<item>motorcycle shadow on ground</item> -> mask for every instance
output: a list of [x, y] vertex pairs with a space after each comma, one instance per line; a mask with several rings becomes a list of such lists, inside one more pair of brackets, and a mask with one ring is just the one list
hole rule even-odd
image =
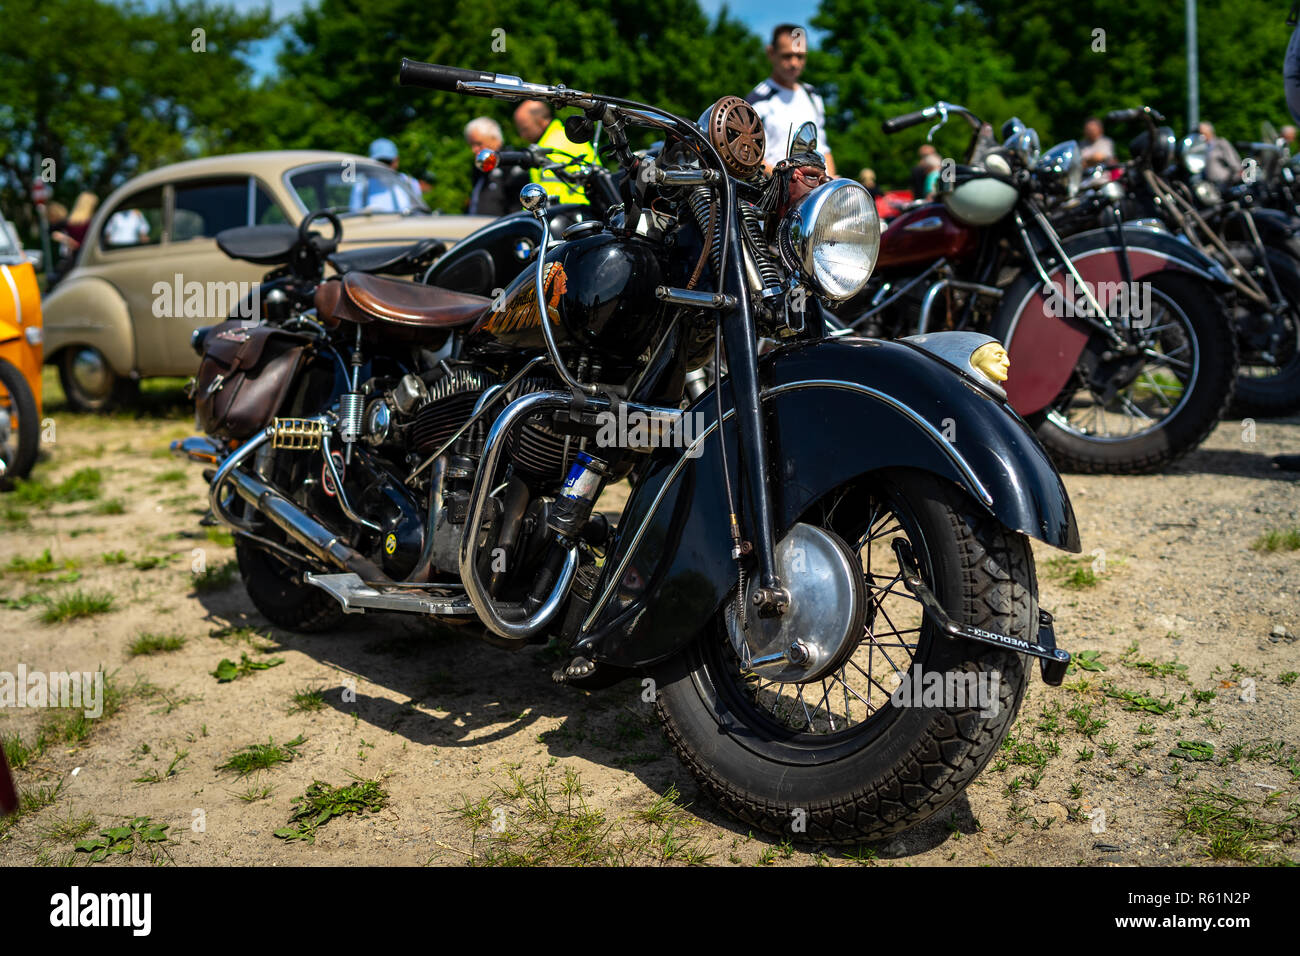
[[[481, 763], [485, 769], [504, 763], [524, 763], [521, 774], [528, 777], [548, 766], [542, 755], [560, 760], [575, 756], [596, 766], [595, 772], [584, 771], [584, 782], [601, 790], [621, 772], [631, 773], [658, 796], [675, 786], [689, 813], [743, 838], [752, 830], [724, 813], [700, 790], [671, 749], [652, 710], [648, 688], [635, 678], [599, 691], [586, 691], [555, 684], [550, 675], [568, 659], [538, 644], [513, 652], [483, 643], [479, 622], [454, 627], [403, 614], [347, 615], [332, 632], [305, 635], [272, 627], [253, 607], [239, 580], [225, 591], [195, 595], [212, 627], [252, 627], [265, 635], [276, 651], [297, 650], [337, 673], [332, 679], [312, 683], [327, 705], [346, 715], [432, 751], [462, 751], [453, 762]], [[964, 793], [937, 815], [907, 834], [871, 845], [879, 859], [902, 858], [937, 847], [955, 832], [974, 834], [979, 829]], [[754, 831], [752, 837], [774, 844], [780, 840]]]

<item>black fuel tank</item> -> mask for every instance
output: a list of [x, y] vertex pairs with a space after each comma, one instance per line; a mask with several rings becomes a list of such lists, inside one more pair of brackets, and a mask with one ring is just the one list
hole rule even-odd
[[[588, 349], [605, 360], [624, 365], [633, 363], [660, 334], [668, 315], [666, 307], [655, 298], [655, 288], [662, 283], [662, 269], [657, 246], [637, 236], [615, 236], [605, 231], [560, 244], [547, 256], [545, 294], [558, 345]], [[468, 348], [544, 349], [545, 344], [536, 303], [534, 270], [531, 265], [507, 287], [498, 306], [475, 325], [466, 344]]]

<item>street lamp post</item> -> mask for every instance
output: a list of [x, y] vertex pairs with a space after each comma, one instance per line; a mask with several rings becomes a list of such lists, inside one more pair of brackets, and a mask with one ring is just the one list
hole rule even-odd
[[1195, 131], [1199, 124], [1199, 95], [1197, 45], [1197, 0], [1185, 0], [1186, 20], [1187, 66], [1187, 121], [1189, 134]]

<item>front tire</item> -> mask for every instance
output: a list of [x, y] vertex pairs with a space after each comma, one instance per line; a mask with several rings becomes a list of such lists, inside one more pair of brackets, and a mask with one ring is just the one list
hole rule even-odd
[[28, 383], [19, 369], [7, 360], [0, 359], [0, 444], [0, 457], [5, 463], [5, 473], [0, 478], [0, 489], [8, 489], [15, 480], [25, 478], [29, 475], [39, 452], [40, 423], [34, 396]]
[[[660, 670], [656, 708], [671, 743], [702, 789], [740, 821], [766, 832], [819, 841], [844, 843], [881, 839], [914, 827], [948, 805], [984, 768], [1010, 730], [1026, 687], [1026, 670], [1021, 655], [972, 642], [946, 639], [920, 617], [919, 604], [904, 593], [888, 542], [899, 532], [909, 540], [923, 576], [949, 614], [962, 623], [1033, 640], [1038, 615], [1033, 558], [1026, 539], [993, 521], [952, 485], [926, 474], [900, 472], [891, 479], [829, 495], [805, 520], [838, 532], [860, 554], [874, 611], [851, 658], [838, 673], [844, 693], [834, 682], [800, 685], [793, 720], [776, 718], [786, 684], [774, 693], [746, 680], [725, 633], [724, 608], [700, 639]], [[906, 667], [907, 679], [923, 680], [923, 672], [953, 673], [989, 683], [996, 692], [981, 705], [945, 700], [942, 706], [895, 706], [883, 682]], [[826, 718], [818, 723], [819, 707], [808, 713], [809, 696], [826, 705]], [[832, 714], [842, 696], [843, 714]]]
[[138, 393], [138, 384], [115, 373], [100, 350], [88, 346], [63, 349], [57, 364], [61, 386], [68, 404], [74, 411], [95, 413], [108, 411], [130, 403]]
[[[1200, 445], [1219, 421], [1232, 398], [1237, 367], [1237, 344], [1232, 328], [1203, 282], [1177, 273], [1161, 272], [1149, 277], [1152, 293], [1152, 329], [1159, 332], [1157, 357], [1143, 363], [1140, 372], [1108, 398], [1098, 395], [1084, 380], [1083, 371], [1076, 369], [1065, 389], [1049, 407], [1028, 420], [1061, 470], [1098, 474], [1144, 474], [1157, 472]], [[1098, 336], [1088, 343], [1087, 350], [1100, 351]]]
[[[1231, 413], [1235, 417], [1269, 418], [1286, 416], [1300, 409], [1300, 263], [1270, 246], [1266, 251], [1271, 268], [1287, 306], [1285, 312], [1272, 318], [1279, 334], [1273, 364], [1252, 362], [1254, 338], [1245, 327], [1239, 329], [1238, 340], [1242, 358]], [[1252, 322], [1252, 316], [1246, 313], [1239, 321], [1244, 325]]]

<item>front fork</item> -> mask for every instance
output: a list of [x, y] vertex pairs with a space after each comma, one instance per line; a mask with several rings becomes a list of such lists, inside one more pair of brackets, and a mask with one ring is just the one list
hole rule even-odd
[[[760, 579], [754, 597], [755, 610], [764, 617], [782, 614], [789, 606], [789, 595], [775, 571], [774, 525], [771, 496], [768, 486], [768, 452], [761, 410], [761, 388], [758, 380], [757, 327], [750, 307], [748, 286], [742, 256], [742, 244], [735, 240], [727, 251], [726, 282], [734, 291], [735, 305], [723, 318], [722, 329], [737, 425], [740, 466], [749, 502], [751, 545], [756, 554]], [[732, 232], [738, 236], [742, 227], [738, 211], [733, 208]], [[719, 421], [719, 441], [726, 441]], [[720, 389], [720, 378], [714, 386]]]

